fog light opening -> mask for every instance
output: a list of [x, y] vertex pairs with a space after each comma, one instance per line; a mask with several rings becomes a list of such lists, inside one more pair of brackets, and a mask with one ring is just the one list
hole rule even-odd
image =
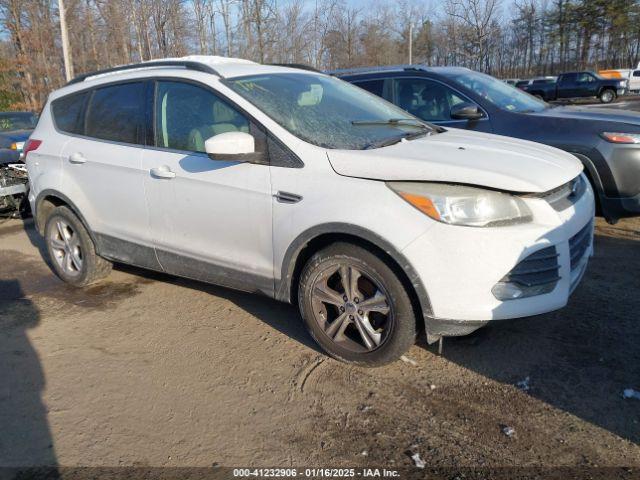
[[510, 300], [517, 299], [522, 297], [524, 293], [522, 289], [517, 284], [511, 283], [499, 282], [492, 288], [492, 292], [495, 297], [499, 300]]

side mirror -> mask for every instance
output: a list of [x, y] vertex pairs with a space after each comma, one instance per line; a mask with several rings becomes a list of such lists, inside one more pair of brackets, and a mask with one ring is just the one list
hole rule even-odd
[[461, 103], [451, 108], [450, 115], [452, 119], [461, 120], [476, 120], [482, 118], [483, 114], [476, 105], [470, 103], [464, 102], [466, 103]]
[[213, 160], [218, 160], [244, 162], [251, 162], [256, 157], [254, 137], [248, 133], [242, 132], [227, 132], [212, 136], [205, 141], [205, 150], [208, 156]]

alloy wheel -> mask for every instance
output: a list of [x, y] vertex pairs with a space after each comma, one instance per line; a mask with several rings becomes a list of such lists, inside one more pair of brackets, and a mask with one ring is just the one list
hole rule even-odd
[[384, 287], [361, 268], [349, 263], [334, 265], [326, 269], [317, 276], [311, 290], [311, 302], [315, 320], [331, 341], [352, 352], [364, 353], [372, 351], [381, 346], [389, 335], [393, 322], [393, 310]]
[[77, 276], [81, 274], [83, 265], [83, 254], [79, 236], [69, 224], [61, 219], [57, 219], [49, 235], [49, 242], [52, 252], [52, 256], [64, 273], [70, 276]]

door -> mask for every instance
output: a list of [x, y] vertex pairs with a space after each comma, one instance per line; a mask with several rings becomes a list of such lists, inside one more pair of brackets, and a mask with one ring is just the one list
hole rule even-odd
[[577, 78], [577, 74], [573, 73], [567, 73], [569, 74], [564, 74], [559, 77], [557, 85], [557, 98], [571, 98], [576, 96], [577, 86], [576, 82]]
[[237, 109], [207, 87], [197, 84], [171, 80], [160, 80], [155, 83], [154, 131], [154, 147], [145, 150], [142, 161], [146, 173], [144, 185], [150, 215], [150, 230], [155, 242], [157, 257], [164, 270], [174, 274], [251, 291], [259, 290], [271, 295], [273, 288], [272, 219], [272, 202], [269, 166], [208, 158], [203, 144], [209, 137], [226, 132], [239, 131], [251, 133], [256, 140], [256, 151], [265, 151], [263, 132]]
[[[126, 262], [152, 267], [131, 255], [137, 250], [125, 248], [127, 244], [147, 245], [152, 253], [149, 240], [147, 208], [143, 187], [145, 175], [141, 166], [144, 141], [144, 103], [146, 84], [142, 82], [131, 82], [105, 86], [70, 98], [68, 102], [53, 106], [57, 129], [72, 133], [62, 150], [64, 190], [77, 206], [96, 235], [101, 253]], [[75, 99], [83, 99], [83, 109], [79, 110], [79, 104], [69, 104]], [[74, 120], [65, 119], [64, 111], [71, 113]], [[55, 112], [60, 109], [60, 116]]]
[[[401, 77], [393, 79], [393, 93], [394, 103], [415, 116], [431, 123], [450, 127], [490, 132], [492, 128], [487, 115], [482, 108], [450, 87], [438, 81], [419, 77]], [[475, 104], [483, 113], [483, 117], [477, 120], [463, 120], [451, 118], [451, 109], [455, 106], [464, 103]]]
[[639, 91], [640, 89], [640, 69], [632, 71], [629, 77], [629, 90], [634, 91]]
[[595, 77], [591, 74], [587, 72], [582, 72], [577, 74], [576, 81], [576, 87], [575, 96], [578, 97], [597, 96], [598, 92], [599, 83]]

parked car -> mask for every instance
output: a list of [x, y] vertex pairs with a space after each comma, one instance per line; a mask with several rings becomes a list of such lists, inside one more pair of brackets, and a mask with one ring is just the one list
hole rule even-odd
[[424, 120], [441, 126], [483, 131], [542, 143], [562, 149], [573, 154], [583, 162], [587, 174], [596, 192], [602, 213], [608, 221], [613, 222], [622, 217], [640, 215], [640, 116], [637, 112], [572, 106], [552, 106], [490, 76], [462, 68], [410, 66], [356, 69], [336, 72], [338, 76], [386, 99]]
[[586, 98], [591, 97], [597, 98], [603, 103], [607, 104], [612, 102], [619, 96], [624, 95], [627, 87], [627, 82], [623, 80], [611, 79], [604, 78], [593, 72], [586, 72], [575, 72], [562, 74], [558, 77], [557, 82], [549, 83], [528, 84], [522, 87], [524, 91], [545, 101], [552, 101], [562, 99]]
[[37, 122], [37, 116], [30, 112], [0, 112], [0, 163], [14, 163], [19, 161], [24, 143], [29, 137]]
[[0, 217], [13, 217], [28, 214], [28, 202], [26, 201], [28, 188], [28, 179], [26, 169], [21, 160], [23, 146], [37, 122], [37, 117], [32, 112], [0, 112]]
[[510, 78], [508, 79], [503, 79], [502, 81], [510, 85], [515, 86], [519, 81], [520, 83], [520, 79], [514, 78]]
[[32, 187], [30, 196], [38, 229], [44, 236], [51, 265], [58, 277], [75, 286], [85, 286], [107, 275], [114, 261], [249, 291], [296, 303], [312, 336], [332, 357], [365, 365], [379, 365], [396, 359], [413, 344], [417, 329], [424, 327], [431, 342], [445, 335], [464, 335], [491, 321], [538, 314], [563, 307], [583, 276], [592, 248], [594, 197], [577, 158], [557, 149], [520, 140], [428, 125], [386, 101], [333, 77], [314, 72], [231, 59], [198, 56], [126, 66], [79, 77], [50, 96], [25, 151]]
[[557, 82], [557, 77], [548, 76], [544, 77], [538, 77], [522, 81], [517, 82], [514, 86], [520, 89], [524, 89], [525, 86], [545, 84], [552, 84]]
[[639, 68], [633, 69], [624, 69], [602, 70], [597, 73], [604, 78], [626, 80], [629, 92], [634, 93], [640, 93], [640, 64]]

